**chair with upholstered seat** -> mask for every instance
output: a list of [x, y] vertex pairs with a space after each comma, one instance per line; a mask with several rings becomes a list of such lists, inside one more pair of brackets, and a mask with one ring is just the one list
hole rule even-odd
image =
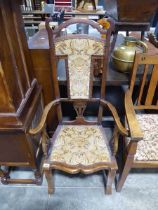
[[[104, 31], [99, 25], [99, 24], [93, 21], [85, 19], [72, 19], [63, 23], [56, 29], [52, 30], [49, 26], [49, 21], [47, 21], [46, 26], [48, 32], [50, 51], [50, 57], [54, 88], [55, 100], [46, 106], [40, 123], [38, 127], [31, 130], [30, 133], [35, 134], [42, 131], [44, 128], [47, 116], [52, 107], [56, 108], [58, 116], [59, 124], [53, 136], [50, 140], [50, 144], [46, 159], [43, 166], [44, 172], [46, 176], [48, 184], [48, 192], [49, 194], [53, 193], [54, 189], [52, 177], [52, 173], [55, 168], [71, 174], [79, 173], [90, 174], [102, 170], [106, 170], [108, 175], [107, 176], [106, 193], [109, 194], [112, 192], [112, 185], [117, 168], [116, 160], [110, 149], [105, 130], [102, 126], [102, 118], [103, 108], [106, 108], [110, 110], [113, 116], [119, 131], [124, 134], [127, 134], [126, 129], [122, 126], [115, 108], [108, 102], [104, 100], [105, 94], [106, 79], [107, 67], [109, 55], [110, 39], [113, 26], [111, 21], [108, 31]], [[102, 57], [104, 69], [102, 74], [101, 83], [101, 92], [100, 97], [96, 98], [92, 97], [93, 83], [93, 59], [101, 59]], [[61, 98], [59, 92], [59, 87], [57, 77], [57, 71], [56, 64], [59, 59], [65, 59], [67, 86], [67, 98]], [[95, 37], [88, 34], [63, 34], [64, 29], [71, 25], [80, 23], [81, 24], [87, 24], [100, 33], [100, 37]], [[76, 119], [67, 122], [62, 116], [62, 103], [72, 103], [76, 113]], [[88, 120], [83, 116], [88, 103], [98, 103], [98, 115], [97, 120]], [[106, 35], [106, 40], [101, 38], [103, 34]]]
[[[129, 137], [124, 139], [124, 165], [119, 178], [117, 185], [117, 191], [121, 191], [124, 183], [131, 168], [158, 168], [158, 55], [137, 54], [139, 55], [136, 55], [132, 73], [130, 86], [125, 95], [125, 101], [126, 123], [129, 130]], [[138, 75], [139, 71], [142, 71], [142, 75], [139, 79], [139, 85], [135, 77]], [[138, 89], [134, 89], [136, 83]]]

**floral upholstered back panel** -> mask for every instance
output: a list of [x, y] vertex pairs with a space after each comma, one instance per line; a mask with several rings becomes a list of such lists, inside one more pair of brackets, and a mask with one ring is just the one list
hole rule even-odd
[[67, 55], [68, 57], [68, 71], [70, 94], [70, 98], [75, 99], [88, 99], [90, 96], [90, 85], [91, 65], [91, 59], [92, 55], [103, 56], [104, 52], [104, 43], [101, 41], [88, 38], [68, 38], [70, 39], [59, 40], [61, 41], [56, 41], [55, 45], [56, 55]]

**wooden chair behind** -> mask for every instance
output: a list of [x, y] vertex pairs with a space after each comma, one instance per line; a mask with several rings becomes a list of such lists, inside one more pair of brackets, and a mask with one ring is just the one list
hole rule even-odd
[[[125, 157], [124, 167], [119, 179], [117, 186], [117, 191], [121, 191], [122, 187], [131, 168], [152, 168], [158, 167], [158, 159], [152, 160], [152, 158], [147, 159], [147, 158], [143, 159], [143, 155], [141, 158], [137, 156], [139, 155], [142, 149], [142, 155], [143, 153], [143, 147], [140, 147], [140, 143], [146, 140], [147, 142], [146, 136], [146, 132], [141, 125], [141, 121], [142, 121], [144, 116], [147, 121], [153, 117], [158, 120], [158, 115], [150, 115], [147, 113], [157, 113], [158, 107], [158, 55], [136, 54], [135, 60], [131, 77], [131, 81], [130, 86], [125, 95], [125, 106], [126, 118], [128, 126], [130, 140], [125, 138], [125, 144], [124, 159]], [[138, 85], [137, 91], [135, 93], [136, 76], [138, 71], [142, 71], [142, 76]], [[132, 100], [133, 95], [135, 98], [135, 100]], [[149, 133], [154, 131], [148, 130]], [[158, 127], [156, 132], [158, 135]], [[138, 115], [135, 113], [141, 113]], [[153, 152], [151, 147], [151, 153]]]

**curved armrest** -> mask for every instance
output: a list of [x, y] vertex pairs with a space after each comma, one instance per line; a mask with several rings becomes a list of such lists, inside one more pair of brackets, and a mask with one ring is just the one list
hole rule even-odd
[[125, 94], [125, 111], [126, 115], [129, 128], [130, 133], [132, 140], [139, 140], [143, 139], [143, 133], [137, 120], [133, 104], [130, 92], [128, 89], [127, 92]]
[[60, 103], [60, 99], [56, 99], [58, 100], [55, 100], [51, 102], [47, 105], [46, 106], [44, 109], [41, 119], [38, 125], [36, 125], [38, 126], [29, 130], [29, 134], [34, 135], [40, 132], [41, 132], [45, 125], [46, 120], [49, 112], [51, 108]]
[[112, 114], [113, 117], [120, 133], [124, 135], [128, 136], [128, 131], [122, 124], [119, 117], [117, 112], [114, 106], [110, 103], [102, 99], [100, 100], [101, 104], [105, 107], [109, 107], [108, 108]]

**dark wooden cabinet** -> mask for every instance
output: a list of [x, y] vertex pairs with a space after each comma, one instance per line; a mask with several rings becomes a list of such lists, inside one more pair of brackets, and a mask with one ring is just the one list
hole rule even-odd
[[130, 31], [140, 31], [141, 33], [141, 40], [145, 39], [144, 38], [145, 31], [149, 31], [150, 27], [150, 23], [152, 18], [158, 7], [158, 0], [139, 0], [135, 1], [127, 0], [105, 0], [105, 6], [106, 14], [111, 17], [115, 20], [115, 30], [114, 37], [112, 45], [112, 49], [114, 49], [115, 42], [117, 37], [118, 31], [126, 31], [126, 35], [128, 36]]
[[105, 0], [105, 8], [108, 14], [110, 14], [116, 21], [129, 22], [150, 22], [152, 17], [153, 17], [158, 7], [158, 1], [156, 0], [139, 0], [135, 1], [129, 0]]
[[[1, 0], [0, 3], [0, 164], [1, 168], [0, 173], [1, 179], [3, 183], [23, 182], [26, 183], [40, 183], [40, 174], [38, 170], [38, 160], [40, 143], [39, 142], [40, 137], [31, 136], [27, 133], [29, 129], [37, 124], [42, 111], [41, 88], [38, 84], [36, 79], [33, 74], [32, 65], [25, 34], [23, 21], [20, 8], [21, 0]], [[5, 167], [14, 166], [24, 166], [32, 168], [35, 171], [36, 179], [32, 180], [14, 180], [9, 177], [7, 171], [1, 169]]]

